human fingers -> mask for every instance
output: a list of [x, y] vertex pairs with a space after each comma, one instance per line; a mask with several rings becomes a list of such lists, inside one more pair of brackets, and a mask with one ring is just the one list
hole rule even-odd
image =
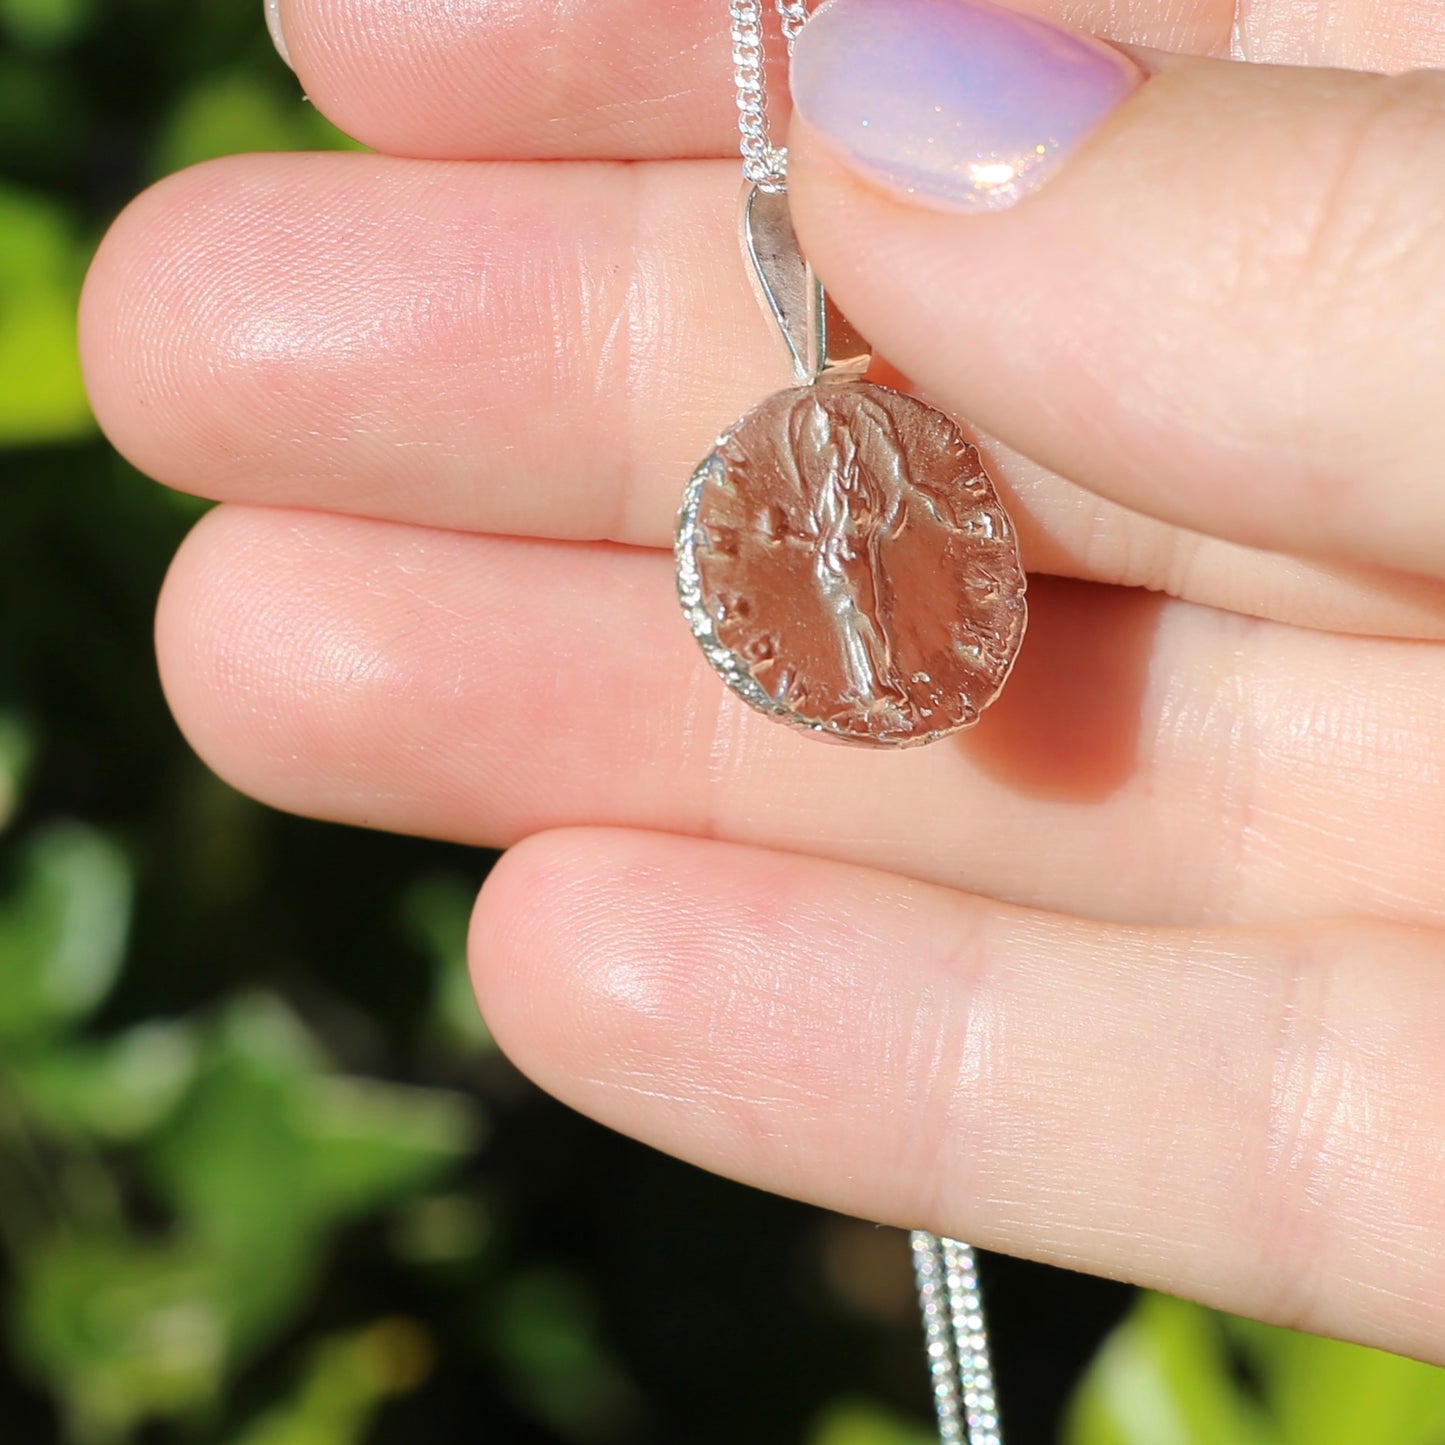
[[[728, 162], [644, 166], [416, 164], [363, 156], [243, 157], [190, 171], [151, 192], [128, 211], [104, 244], [87, 285], [80, 328], [93, 405], [112, 439], [143, 471], [214, 498], [336, 509], [462, 529], [667, 546], [683, 483], [721, 428], [788, 377], [779, 345], [748, 287], [736, 242], [736, 173]], [[1445, 634], [1445, 587], [1261, 554], [1176, 529], [1099, 499], [1000, 447], [992, 456], [1031, 569], [1152, 588], [1234, 610], [1338, 630], [1425, 636]]]
[[587, 823], [656, 828], [820, 854], [1068, 912], [1138, 921], [1244, 921], [1351, 912], [1416, 923], [1445, 921], [1445, 649], [1427, 644], [1371, 642], [1245, 620], [1129, 590], [1040, 581], [1031, 590], [1030, 637], [1004, 695], [970, 734], [899, 755], [820, 745], [750, 711], [716, 681], [677, 612], [668, 557], [644, 551], [487, 538], [318, 514], [224, 507], [208, 516], [181, 551], [164, 590], [157, 627], [162, 676], [175, 716], [203, 759], [240, 789], [291, 811], [380, 828], [503, 846], [545, 828]]
[[719, 1173], [855, 1215], [967, 1238], [992, 1248], [1165, 1289], [1251, 1316], [1445, 1362], [1440, 1172], [1445, 1150], [1445, 1012], [1438, 1008], [1443, 942], [1434, 932], [1335, 923], [1245, 931], [1124, 928], [1034, 912], [837, 864], [637, 831], [588, 830], [536, 836], [503, 859], [483, 890], [472, 929], [473, 974], [484, 1015], [507, 1055], [547, 1090], [600, 1121]]
[[[1439, 574], [1445, 571], [1445, 517], [1436, 480], [1445, 446], [1445, 413], [1435, 400], [1445, 384], [1445, 78], [1427, 71], [1400, 78], [1176, 60], [1144, 83], [1118, 52], [1055, 29], [952, 0], [835, 0], [807, 26], [796, 51], [792, 201], [804, 246], [846, 314], [919, 385], [990, 432], [1102, 495], [1164, 520], [1254, 546]], [[974, 109], [987, 73], [1009, 77], [1002, 109]]]
[[[343, 129], [384, 153], [433, 158], [655, 158], [728, 155], [735, 150], [736, 112], [733, 105], [725, 0], [567, 0], [553, 4], [458, 4], [453, 0], [269, 0], [274, 27], [310, 98]], [[1391, 0], [1390, 4], [1334, 6], [1326, 25], [1287, 0], [1267, 0], [1244, 7], [1222, 0], [1033, 0], [1022, 7], [1119, 41], [1181, 52], [1381, 69], [1445, 62], [1445, 41], [1432, 0]], [[771, 90], [780, 100], [785, 90], [779, 73]]]

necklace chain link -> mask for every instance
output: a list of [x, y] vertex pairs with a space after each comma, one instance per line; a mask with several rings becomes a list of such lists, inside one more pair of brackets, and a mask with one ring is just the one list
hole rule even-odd
[[[775, 145], [771, 138], [766, 86], [767, 40], [764, 0], [730, 0], [732, 58], [744, 178], [766, 192], [780, 192], [786, 188], [786, 148]], [[790, 57], [794, 41], [808, 18], [807, 0], [775, 0], [775, 8], [787, 53]]]

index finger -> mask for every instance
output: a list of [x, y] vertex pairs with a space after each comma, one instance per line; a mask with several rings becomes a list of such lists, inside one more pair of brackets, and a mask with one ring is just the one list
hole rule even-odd
[[[336, 125], [376, 150], [398, 156], [441, 159], [636, 159], [717, 157], [732, 154], [737, 143], [727, 0], [509, 0], [275, 0], [273, 17], [309, 97]], [[1116, 41], [1210, 55], [1230, 53], [1232, 0], [1033, 0], [1019, 5]], [[776, 67], [772, 95], [783, 94], [781, 68]]]

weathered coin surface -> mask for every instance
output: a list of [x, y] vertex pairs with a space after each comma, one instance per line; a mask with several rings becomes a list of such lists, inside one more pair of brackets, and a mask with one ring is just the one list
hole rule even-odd
[[880, 746], [905, 746], [928, 742], [971, 725], [1004, 686], [1026, 624], [1025, 583], [1013, 527], [976, 450], [951, 419], [918, 399], [863, 381], [827, 381], [772, 395], [721, 436], [686, 489], [677, 534], [678, 589], [689, 624], [712, 665], [741, 698], [774, 716], [836, 739]]

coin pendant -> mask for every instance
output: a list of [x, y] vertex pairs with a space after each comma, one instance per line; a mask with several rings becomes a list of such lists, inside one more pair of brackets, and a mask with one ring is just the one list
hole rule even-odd
[[969, 727], [1002, 689], [1026, 629], [1025, 581], [1012, 524], [975, 448], [949, 417], [915, 398], [859, 379], [803, 385], [769, 397], [722, 435], [687, 484], [677, 532], [678, 589], [686, 617], [708, 660], [732, 689], [752, 706], [821, 736], [868, 746], [920, 745]]

